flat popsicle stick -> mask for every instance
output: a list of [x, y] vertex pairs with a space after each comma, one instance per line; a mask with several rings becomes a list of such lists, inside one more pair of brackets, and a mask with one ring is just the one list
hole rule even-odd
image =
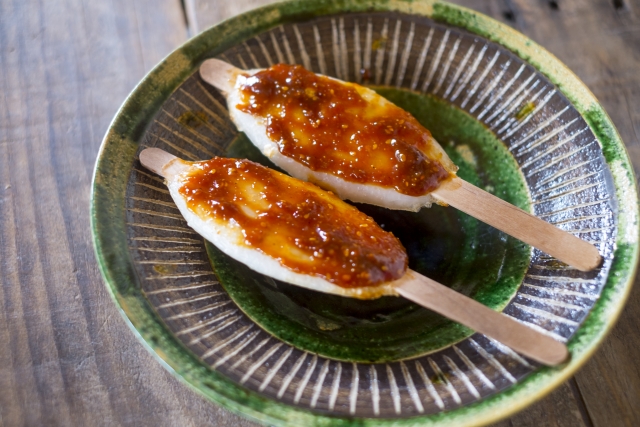
[[161, 149], [157, 148], [146, 148], [140, 153], [139, 158], [142, 165], [153, 172], [164, 177], [165, 175], [163, 168], [169, 164], [173, 160], [177, 158], [177, 157]]
[[199, 72], [202, 79], [222, 92], [225, 96], [233, 90], [235, 81], [238, 74], [244, 71], [228, 63], [217, 59], [208, 59], [203, 62], [199, 68]]
[[558, 365], [568, 360], [569, 352], [565, 345], [551, 337], [529, 327], [504, 314], [495, 311], [470, 298], [413, 271], [409, 269], [404, 276], [397, 281], [398, 285], [395, 289], [401, 295], [409, 300], [498, 341], [508, 346], [514, 350], [546, 365]]
[[601, 257], [596, 247], [589, 243], [540, 219], [459, 178], [456, 178], [444, 184], [432, 193], [435, 198], [464, 212], [475, 218], [488, 224], [520, 240], [545, 252], [563, 262], [583, 271], [589, 271], [599, 266], [601, 262]]
[[[568, 360], [569, 354], [565, 345], [549, 336], [535, 330], [501, 313], [495, 311], [477, 302], [411, 270], [407, 270], [404, 276], [394, 282], [390, 283], [399, 294], [416, 303], [488, 336], [545, 365], [556, 365]], [[185, 163], [173, 161], [176, 157], [158, 148], [147, 148], [140, 153], [140, 160], [143, 166], [163, 176], [170, 172], [174, 173], [189, 169]]]

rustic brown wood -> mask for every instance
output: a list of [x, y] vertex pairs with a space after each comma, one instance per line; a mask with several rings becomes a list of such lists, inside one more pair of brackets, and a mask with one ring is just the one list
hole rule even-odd
[[0, 426], [196, 425], [253, 425], [210, 404], [178, 381], [148, 353], [129, 330], [105, 289], [94, 258], [89, 227], [89, 194], [92, 169], [103, 134], [124, 97], [154, 64], [186, 39], [186, 30], [178, 0], [144, 1], [85, 2], [68, 0], [53, 2], [27, 1], [3, 1], [0, 5], [0, 335]]
[[522, 412], [516, 414], [510, 418], [494, 424], [490, 427], [592, 427], [592, 424], [586, 424], [579, 408], [576, 403], [572, 387], [572, 382], [568, 381], [555, 390], [548, 396], [544, 399], [535, 403]]
[[[88, 215], [90, 176], [102, 136], [123, 98], [155, 63], [185, 40], [187, 33], [179, 0], [91, 2], [68, 0], [49, 2], [7, 0], [0, 3], [0, 246], [0, 406], [0, 426], [78, 425], [245, 426], [256, 425], [207, 402], [171, 376], [136, 340], [111, 301], [99, 275], [91, 246]], [[587, 83], [610, 114], [627, 145], [636, 170], [640, 172], [640, 33], [638, 0], [454, 0], [510, 24], [552, 51]], [[640, 286], [636, 286], [616, 328], [590, 362], [571, 380], [542, 401], [496, 426], [640, 426], [640, 338], [636, 332], [640, 319]], [[266, 0], [186, 0], [193, 32], [261, 4]]]

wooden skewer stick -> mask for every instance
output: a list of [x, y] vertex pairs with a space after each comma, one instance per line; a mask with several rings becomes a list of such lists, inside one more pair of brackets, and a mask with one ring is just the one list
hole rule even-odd
[[[596, 247], [486, 192], [459, 178], [455, 178], [434, 191], [432, 195], [440, 201], [452, 206], [524, 242], [541, 250], [563, 262], [583, 271], [589, 271], [599, 266], [601, 262], [601, 257]], [[203, 79], [226, 94], [232, 92], [237, 75], [243, 70], [241, 70], [223, 61], [215, 59], [208, 59], [201, 65], [200, 72]]]
[[140, 161], [143, 166], [148, 169], [164, 178], [165, 176], [165, 172], [164, 168], [169, 165], [170, 162], [177, 158], [177, 157], [161, 149], [155, 148], [147, 148], [142, 151], [139, 156]]
[[208, 59], [203, 62], [200, 67], [199, 72], [202, 79], [222, 92], [225, 96], [233, 90], [236, 78], [243, 70], [236, 67], [226, 62], [216, 59]]
[[495, 311], [474, 300], [412, 270], [408, 270], [404, 276], [398, 280], [399, 284], [396, 289], [400, 295], [420, 305], [498, 341], [518, 352], [546, 365], [557, 365], [564, 362], [570, 357], [565, 345], [551, 337], [529, 327], [504, 314]]
[[[568, 360], [569, 354], [565, 345], [549, 336], [535, 330], [501, 313], [497, 312], [414, 271], [408, 270], [403, 277], [392, 283], [399, 294], [416, 303], [499, 341], [519, 352], [545, 365], [556, 365]], [[140, 153], [140, 161], [144, 167], [164, 177], [173, 168], [178, 168], [171, 172], [186, 170], [183, 162], [173, 162], [176, 157], [158, 148], [147, 148]]]
[[601, 257], [596, 247], [589, 243], [538, 218], [459, 178], [456, 178], [444, 184], [432, 193], [435, 198], [464, 212], [475, 218], [488, 224], [520, 240], [545, 252], [563, 262], [583, 271], [589, 271], [599, 266], [601, 262]]

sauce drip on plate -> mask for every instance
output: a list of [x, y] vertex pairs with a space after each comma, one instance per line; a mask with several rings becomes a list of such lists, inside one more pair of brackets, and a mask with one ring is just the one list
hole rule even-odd
[[303, 164], [314, 171], [331, 173], [351, 182], [371, 184], [394, 188], [400, 193], [413, 196], [420, 196], [435, 190], [441, 182], [453, 176], [440, 162], [442, 154], [435, 149], [436, 142], [428, 131], [409, 113], [377, 96], [372, 97], [370, 90], [355, 84], [340, 82], [311, 72], [298, 65], [279, 64], [245, 78], [240, 87], [242, 104], [236, 106], [242, 111], [264, 119], [269, 138], [277, 143], [279, 150], [282, 154]]
[[355, 208], [343, 202], [331, 193], [321, 190], [314, 185], [300, 181], [247, 160], [242, 160], [216, 157], [208, 161], [194, 163], [191, 169], [181, 176], [179, 192], [186, 199], [188, 208], [201, 217], [223, 222], [229, 226], [239, 228], [245, 240], [238, 243], [253, 248], [279, 261], [281, 265], [299, 273], [320, 277], [340, 287], [349, 288], [373, 286], [400, 278], [406, 272], [408, 259], [403, 246], [392, 234], [381, 229], [372, 219]]

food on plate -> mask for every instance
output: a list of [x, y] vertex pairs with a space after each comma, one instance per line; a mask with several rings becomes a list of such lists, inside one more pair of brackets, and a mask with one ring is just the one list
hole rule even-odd
[[407, 255], [399, 241], [391, 234], [378, 227], [373, 220], [331, 194], [314, 186], [246, 160], [216, 158], [202, 162], [186, 162], [158, 148], [147, 148], [140, 153], [140, 161], [147, 168], [164, 176], [173, 199], [190, 226], [228, 255], [256, 271], [289, 283], [318, 291], [363, 299], [371, 299], [386, 295], [399, 295], [502, 342], [542, 363], [553, 365], [563, 362], [568, 356], [567, 346], [555, 340], [407, 268]]
[[297, 178], [308, 180], [333, 191], [341, 198], [398, 209], [415, 210], [434, 201], [430, 194], [444, 182], [453, 179], [457, 168], [427, 130], [411, 115], [368, 88], [313, 73], [298, 65], [279, 64], [264, 70], [250, 71], [237, 77], [234, 90], [228, 94], [228, 103], [232, 119], [257, 147], [275, 163]]
[[403, 276], [407, 269], [407, 255], [402, 245], [392, 234], [381, 229], [372, 219], [333, 195], [310, 183], [301, 181], [247, 160], [215, 157], [210, 160], [199, 162], [187, 162], [176, 158], [163, 169], [170, 193], [189, 225], [224, 252], [259, 272], [281, 280], [320, 291], [361, 298], [370, 298], [395, 294], [391, 282]]
[[478, 188], [456, 176], [457, 168], [427, 130], [408, 113], [367, 88], [310, 72], [300, 66], [279, 64], [264, 70], [244, 71], [220, 60], [208, 59], [200, 66], [200, 75], [226, 95], [230, 116], [240, 131], [244, 131], [254, 145], [274, 163], [296, 178], [313, 182], [333, 192], [340, 198], [395, 209], [414, 211], [434, 203], [452, 206], [583, 271], [589, 271], [599, 266], [603, 260], [596, 247]]

